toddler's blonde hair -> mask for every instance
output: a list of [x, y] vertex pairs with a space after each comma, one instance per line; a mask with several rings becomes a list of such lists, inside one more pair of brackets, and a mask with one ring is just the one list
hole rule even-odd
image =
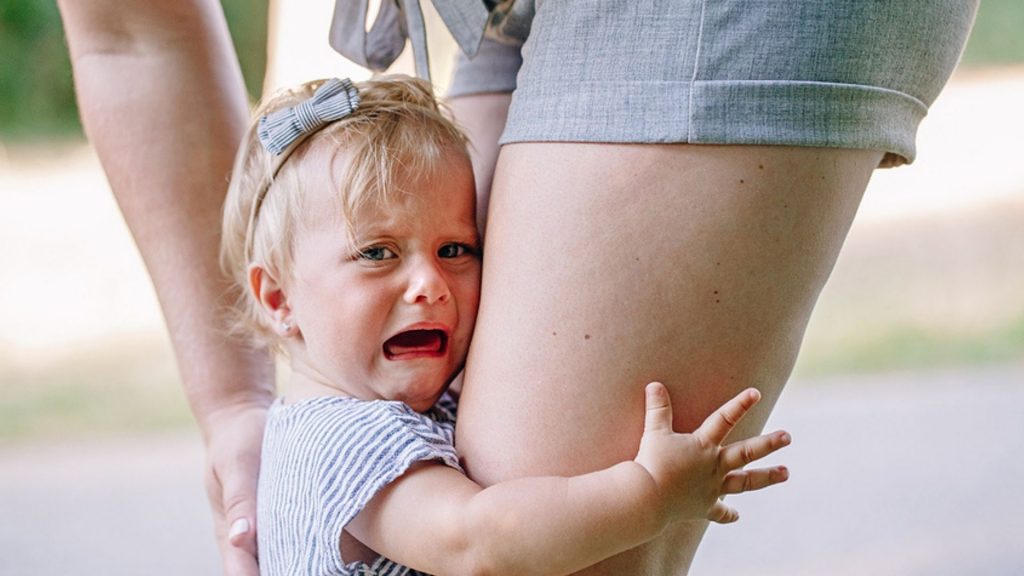
[[[339, 210], [351, 238], [356, 224], [352, 218], [361, 205], [392, 206], [396, 177], [416, 179], [433, 174], [448, 153], [466, 153], [467, 140], [436, 100], [428, 82], [404, 76], [387, 76], [356, 84], [360, 98], [357, 110], [341, 119], [328, 124], [302, 142], [283, 163], [276, 175], [272, 173], [273, 158], [257, 138], [259, 117], [309, 99], [324, 80], [312, 81], [274, 95], [258, 107], [236, 157], [224, 208], [220, 261], [222, 269], [232, 280], [235, 304], [229, 313], [231, 334], [248, 338], [256, 345], [267, 345], [281, 352], [274, 330], [266, 323], [260, 305], [249, 289], [248, 267], [256, 262], [281, 282], [291, 271], [293, 242], [296, 231], [301, 227], [305, 213], [306, 190], [312, 179], [307, 171], [312, 168], [334, 170], [338, 153], [345, 153], [346, 170], [341, 182], [329, 180], [336, 189]], [[328, 163], [310, 161], [322, 153], [328, 154]], [[262, 192], [263, 198], [253, 218], [253, 204]]]

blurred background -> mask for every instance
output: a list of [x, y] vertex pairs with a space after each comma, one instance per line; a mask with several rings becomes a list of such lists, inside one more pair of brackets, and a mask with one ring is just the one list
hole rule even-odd
[[[1024, 4], [1016, 0], [984, 0], [961, 66], [919, 130], [919, 159], [910, 167], [876, 172], [843, 252], [813, 317], [794, 376], [768, 426], [790, 429], [796, 441], [781, 458], [793, 470], [793, 481], [771, 494], [734, 499], [744, 518], [737, 526], [712, 527], [691, 574], [1023, 574], [1024, 570], [1024, 409], [1024, 40]], [[93, 152], [82, 136], [59, 15], [52, 0], [6, 0], [0, 7], [0, 330], [0, 576], [34, 574], [62, 566], [81, 574], [129, 575], [153, 570], [174, 574], [217, 574], [218, 562], [201, 482], [203, 447], [182, 395], [155, 296]], [[252, 99], [266, 90], [313, 77], [368, 75], [331, 52], [326, 41], [332, 2], [311, 0], [286, 6], [249, 0], [223, 0]], [[450, 75], [453, 44], [426, 2], [433, 73], [442, 88]], [[407, 53], [396, 69], [411, 71]]]

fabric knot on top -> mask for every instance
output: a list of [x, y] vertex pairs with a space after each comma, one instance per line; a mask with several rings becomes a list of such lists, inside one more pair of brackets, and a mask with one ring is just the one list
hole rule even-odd
[[298, 140], [307, 137], [329, 123], [343, 118], [356, 110], [359, 103], [359, 93], [348, 78], [342, 80], [332, 79], [325, 81], [315, 92], [311, 98], [292, 107], [286, 107], [263, 116], [259, 121], [258, 138], [266, 150], [275, 155], [280, 155], [290, 146]]

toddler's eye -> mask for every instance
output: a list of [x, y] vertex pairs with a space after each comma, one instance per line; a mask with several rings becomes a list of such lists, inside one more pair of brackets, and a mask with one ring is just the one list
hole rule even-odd
[[359, 250], [358, 257], [365, 260], [379, 261], [396, 258], [397, 256], [391, 249], [381, 246], [373, 246]]
[[438, 256], [442, 258], [455, 258], [474, 253], [474, 249], [471, 247], [464, 244], [454, 243], [443, 245], [438, 251]]

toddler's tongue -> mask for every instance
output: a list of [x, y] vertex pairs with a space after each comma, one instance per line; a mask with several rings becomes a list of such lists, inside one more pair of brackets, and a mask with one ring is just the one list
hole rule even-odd
[[387, 357], [392, 358], [410, 355], [438, 355], [442, 354], [445, 346], [446, 336], [442, 330], [411, 330], [394, 335], [384, 343], [384, 352]]

